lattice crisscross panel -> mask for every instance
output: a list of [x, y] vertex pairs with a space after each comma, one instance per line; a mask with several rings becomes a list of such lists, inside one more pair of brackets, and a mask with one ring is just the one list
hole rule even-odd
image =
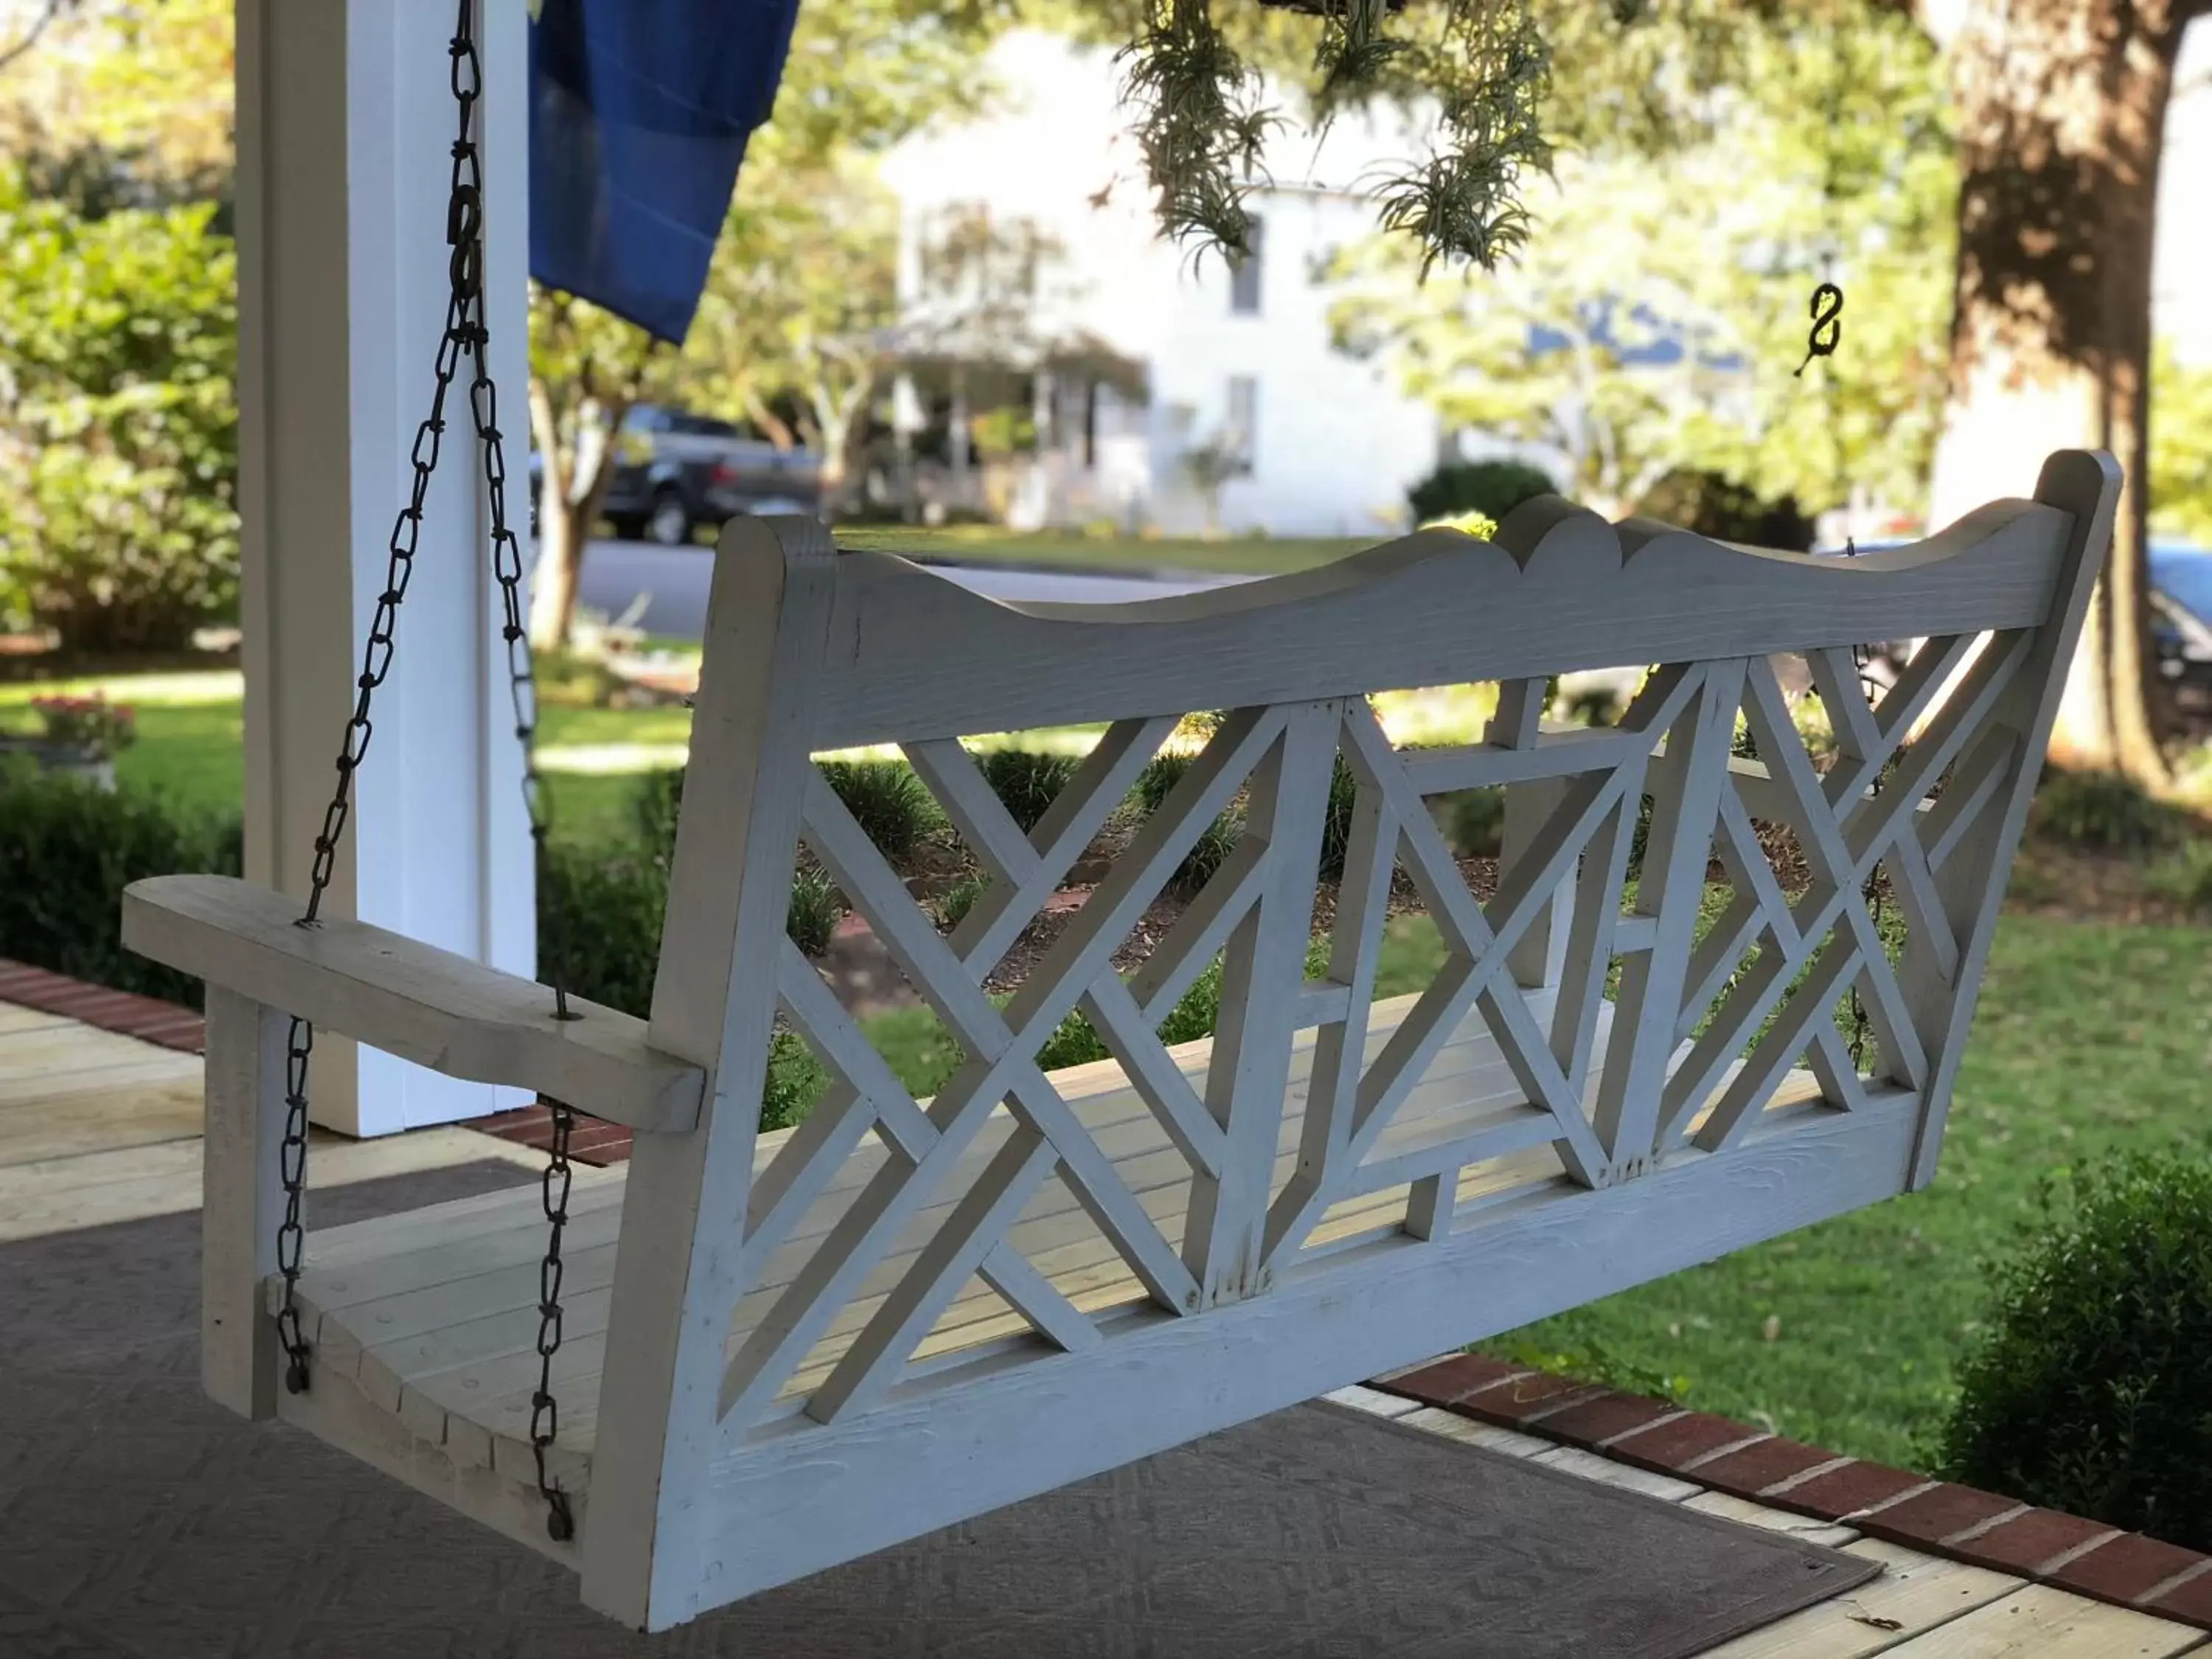
[[[1307, 1381], [1334, 1371], [1244, 1304], [1273, 1297], [1333, 1320], [1337, 1279], [1381, 1301], [1400, 1262], [1437, 1302], [1387, 1313], [1407, 1333], [1470, 1286], [1467, 1262], [1574, 1237], [1554, 1217], [1673, 1212], [1706, 1182], [1759, 1208], [1743, 1239], [1924, 1182], [2085, 580], [2075, 508], [2004, 502], [1922, 546], [1845, 562], [1733, 549], [1641, 523], [1613, 527], [1553, 501], [1516, 514], [1497, 544], [1424, 536], [1243, 592], [1105, 608], [993, 605], [901, 562], [861, 556], [806, 575], [820, 604], [787, 642], [809, 683], [791, 701], [771, 836], [749, 847], [740, 975], [771, 915], [762, 900], [793, 853], [823, 870], [934, 1019], [948, 1054], [933, 1094], [909, 1088], [798, 948], [776, 939], [774, 1035], [756, 985], [730, 990], [751, 1045], [802, 1043], [830, 1081], [796, 1127], [761, 1139], [713, 1277], [715, 1318], [728, 1306], [719, 1433], [786, 1447], [799, 1416], [832, 1425], [927, 1402], [1098, 1349], [1102, 1375], [1151, 1377], [1158, 1354], [1206, 1354], [1200, 1323], [1288, 1346]], [[806, 753], [858, 744], [896, 745], [977, 873], [963, 908], [921, 898]], [[1048, 806], [1016, 817], [969, 744], [1019, 721], [1090, 726], [1118, 711]], [[1434, 705], [1487, 713], [1480, 738], [1429, 747], [1389, 735], [1425, 687]], [[1654, 1273], [1618, 1235], [1558, 1282], [1601, 1295]], [[1870, 673], [1850, 641], [1919, 633], [1890, 673]], [[1605, 709], [1563, 680], [1608, 672], [1626, 694]], [[1503, 823], [1494, 854], [1465, 845], [1469, 813]], [[1852, 1169], [1814, 1168], [1832, 1146], [1873, 1149]]]
[[[1023, 832], [957, 742], [914, 743], [905, 751], [988, 877], [988, 886], [948, 937], [913, 896], [827, 782], [817, 780], [805, 800], [804, 839], [962, 1050], [962, 1064], [932, 1101], [914, 1099], [795, 946], [785, 948], [777, 983], [783, 1018], [831, 1074], [833, 1085], [755, 1182], [724, 1404], [740, 1423], [794, 1395], [825, 1421], [878, 1396], [924, 1363], [1020, 1330], [1063, 1350], [1100, 1340], [1097, 1316], [1139, 1296], [1158, 1311], [1186, 1316], [1252, 1278], [1273, 1148], [1231, 1144], [1239, 1098], [1267, 1095], [1279, 1112], [1297, 1014], [1322, 820], [1342, 703], [1243, 710], [1227, 718], [1008, 997], [988, 995], [985, 985], [1176, 725], [1166, 718], [1114, 725], [1034, 828]], [[1243, 800], [1247, 831], [1131, 976], [1115, 969], [1116, 951], [1232, 798]], [[1216, 1036], [1200, 1054], [1170, 1050], [1158, 1030], [1179, 998], [1219, 960], [1224, 991]], [[1047, 1074], [1036, 1055], [1073, 1013], [1081, 1014], [1113, 1057], [1109, 1064]]]

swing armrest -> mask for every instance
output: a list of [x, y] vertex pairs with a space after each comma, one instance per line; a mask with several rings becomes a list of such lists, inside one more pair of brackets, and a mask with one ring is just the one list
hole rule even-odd
[[650, 1048], [645, 1021], [571, 996], [570, 1007], [584, 1018], [557, 1022], [550, 988], [449, 951], [361, 921], [329, 917], [312, 929], [298, 927], [298, 902], [234, 878], [194, 874], [156, 878], [131, 884], [124, 896], [122, 934], [130, 950], [447, 1075], [482, 1082], [530, 1088], [603, 1119], [642, 1131], [684, 1131], [696, 1127], [703, 1094], [704, 1070]]

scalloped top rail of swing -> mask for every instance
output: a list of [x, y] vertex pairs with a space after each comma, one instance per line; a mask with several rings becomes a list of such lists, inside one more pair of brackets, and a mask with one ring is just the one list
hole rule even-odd
[[[568, 1230], [552, 1468], [574, 1503], [579, 1538], [549, 1541], [529, 1476], [543, 1221], [535, 1189], [313, 1235], [300, 1293], [319, 1358], [310, 1395], [277, 1395], [258, 1332], [210, 1330], [210, 1370], [241, 1407], [276, 1410], [580, 1570], [589, 1604], [653, 1626], [1929, 1182], [2008, 872], [2119, 487], [2107, 457], [2051, 459], [2034, 500], [1995, 502], [1929, 541], [1846, 562], [1729, 546], [1635, 520], [1616, 527], [1548, 497], [1510, 515], [1494, 543], [1425, 532], [1298, 575], [1118, 607], [1007, 606], [884, 554], [838, 555], [812, 522], [733, 520], [720, 545], [652, 1018], [597, 1039], [599, 1087], [665, 1094], [705, 1079], [696, 1127], [678, 1111], [639, 1133], [633, 1163], [581, 1181]], [[134, 939], [234, 988], [210, 1000], [210, 1121], [270, 1123], [265, 1011], [312, 997], [318, 1023], [473, 1075], [580, 1062], [530, 1030], [550, 1009], [542, 987], [454, 981], [383, 939], [273, 937], [252, 902], [157, 882], [133, 888]], [[784, 933], [794, 860], [823, 865], [958, 1045], [960, 1063], [933, 1098], [915, 1098]], [[813, 763], [814, 750], [896, 743], [989, 878], [957, 926], [940, 927]], [[1006, 997], [985, 988], [1187, 714], [1228, 711]], [[987, 785], [963, 735], [1086, 721], [1107, 729], [1039, 822], [1023, 830]], [[1480, 743], [1401, 750], [1381, 730], [1370, 692], [1495, 681], [1498, 709]], [[1435, 797], [1489, 784], [1506, 791], [1496, 890], [1479, 900], [1435, 825]], [[1560, 732], [1540, 720], [1550, 675], [1622, 665], [1652, 670], [1616, 726]], [[1409, 994], [1376, 994], [1393, 892], [1411, 889], [1436, 925], [1441, 962]], [[805, 1043], [830, 1081], [798, 1127], [758, 1132], [763, 1074], [780, 1031]], [[1817, 757], [1801, 734], [1775, 659], [1795, 653], [1826, 709], [1833, 744]], [[1214, 1035], [1170, 1047], [1161, 1021], [1209, 970], [1220, 974]], [[1344, 859], [1322, 966], [1309, 972], [1321, 855], [1332, 811]], [[1111, 1058], [1047, 1072], [1038, 1049], [1079, 1011]], [[1921, 641], [1894, 684], [1863, 686], [1854, 646]], [[1117, 967], [1123, 945], [1178, 880], [1188, 892], [1133, 971]], [[1244, 832], [1201, 880], [1185, 860], [1236, 802]], [[210, 1224], [243, 1252], [265, 1218], [210, 1205]], [[252, 1146], [210, 1132], [211, 1193]], [[1786, 830], [1807, 879], [1785, 891], [1766, 845]], [[267, 1291], [266, 1268], [221, 1279], [226, 1306]]]

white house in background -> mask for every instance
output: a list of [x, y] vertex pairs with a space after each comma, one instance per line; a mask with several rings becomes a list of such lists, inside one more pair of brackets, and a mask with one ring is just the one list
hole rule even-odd
[[[1315, 537], [1384, 533], [1405, 523], [1407, 488], [1434, 469], [1441, 437], [1435, 413], [1399, 393], [1380, 366], [1352, 360], [1330, 347], [1329, 292], [1315, 274], [1329, 252], [1372, 234], [1376, 210], [1358, 185], [1382, 165], [1417, 153], [1419, 137], [1386, 119], [1346, 115], [1321, 136], [1291, 124], [1275, 132], [1264, 157], [1267, 184], [1250, 200], [1259, 227], [1256, 257], [1234, 273], [1215, 257], [1200, 262], [1159, 238], [1111, 52], [1024, 30], [1001, 40], [989, 61], [1006, 96], [988, 117], [926, 131], [887, 157], [883, 176], [902, 202], [901, 296], [910, 319], [927, 310], [924, 252], [950, 219], [981, 207], [1000, 227], [1030, 222], [1062, 251], [1040, 283], [1032, 327], [1042, 338], [1083, 339], [1125, 361], [1133, 389], [1060, 385], [1038, 398], [1050, 441], [1014, 491], [1012, 516], [1030, 525], [1108, 520], [1182, 534], [1206, 527]], [[1237, 449], [1242, 467], [1212, 502], [1193, 480], [1188, 457], [1218, 442]]]

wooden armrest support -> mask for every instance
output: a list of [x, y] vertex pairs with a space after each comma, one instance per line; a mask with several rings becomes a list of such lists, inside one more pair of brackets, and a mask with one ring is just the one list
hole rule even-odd
[[299, 927], [297, 901], [232, 878], [194, 874], [157, 878], [132, 884], [123, 897], [123, 939], [132, 951], [447, 1075], [536, 1090], [599, 1117], [646, 1131], [683, 1131], [696, 1127], [703, 1091], [704, 1071], [649, 1047], [644, 1021], [572, 996], [580, 1020], [556, 1021], [550, 989], [441, 949], [357, 921], [329, 918], [311, 929]]

